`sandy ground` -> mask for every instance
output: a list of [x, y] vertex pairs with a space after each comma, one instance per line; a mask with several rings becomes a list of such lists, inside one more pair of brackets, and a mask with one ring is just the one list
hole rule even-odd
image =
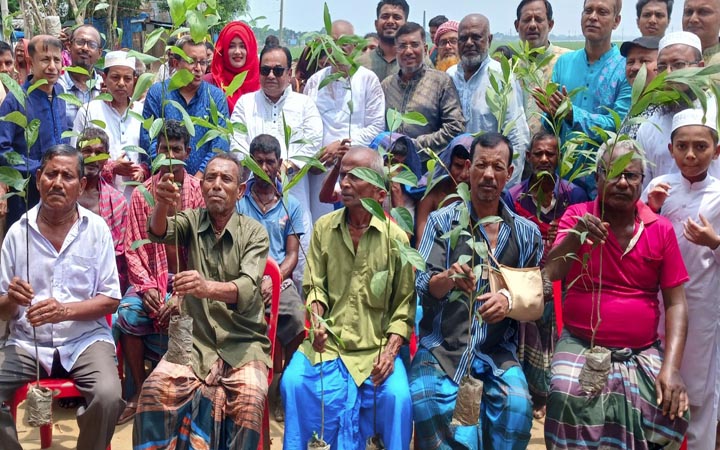
[[[76, 441], [78, 430], [75, 418], [74, 411], [60, 408], [55, 403], [53, 411], [54, 422], [53, 427], [53, 444], [49, 449], [73, 449]], [[35, 450], [40, 449], [40, 443], [39, 430], [28, 426], [24, 423], [24, 411], [19, 411], [20, 418], [23, 422], [18, 425], [18, 435], [24, 450]], [[112, 443], [112, 450], [132, 450], [132, 422], [117, 427]], [[541, 450], [545, 448], [543, 441], [543, 421], [535, 421], [533, 427], [529, 450]], [[271, 418], [271, 428], [272, 450], [282, 450], [282, 437], [283, 427]]]

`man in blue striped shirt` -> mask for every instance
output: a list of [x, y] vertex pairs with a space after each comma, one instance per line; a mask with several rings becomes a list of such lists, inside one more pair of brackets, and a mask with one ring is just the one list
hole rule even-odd
[[[487, 133], [476, 138], [471, 146], [470, 179], [471, 201], [467, 204], [456, 202], [431, 214], [426, 225], [419, 251], [427, 262], [426, 269], [416, 274], [416, 289], [425, 313], [419, 327], [420, 347], [412, 363], [410, 377], [415, 425], [415, 441], [421, 448], [526, 449], [529, 441], [532, 422], [530, 397], [526, 381], [517, 359], [517, 322], [506, 317], [512, 307], [512, 299], [508, 291], [489, 293], [486, 267], [488, 262], [475, 252], [482, 241], [501, 264], [514, 267], [537, 267], [542, 257], [541, 235], [535, 225], [512, 212], [501, 199], [502, 190], [512, 175], [512, 145], [506, 137], [496, 133]], [[458, 385], [465, 375], [484, 382], [481, 413], [477, 423], [469, 426], [451, 426], [451, 419], [458, 395]], [[453, 243], [452, 230], [465, 225], [469, 216], [469, 229]], [[465, 293], [460, 298], [455, 292]]]

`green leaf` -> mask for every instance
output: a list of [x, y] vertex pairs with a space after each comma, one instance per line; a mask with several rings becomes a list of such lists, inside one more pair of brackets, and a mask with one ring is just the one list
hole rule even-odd
[[8, 164], [14, 166], [19, 165], [23, 165], [25, 164], [25, 160], [23, 158], [19, 153], [14, 151], [10, 151], [10, 152], [5, 153], [4, 158], [7, 163]]
[[174, 100], [166, 100], [166, 102], [174, 107], [181, 113], [185, 127], [191, 136], [195, 136], [195, 127], [190, 116], [185, 109], [181, 104]]
[[171, 91], [184, 87], [191, 83], [194, 79], [194, 75], [185, 68], [178, 70], [173, 74], [171, 78], [168, 86], [168, 90]]
[[153, 160], [151, 164], [151, 171], [153, 174], [156, 173], [161, 166], [163, 161], [167, 158], [166, 154], [162, 153], [159, 153]]
[[74, 95], [69, 93], [60, 93], [62, 94], [58, 94], [58, 97], [63, 100], [67, 103], [82, 109], [83, 105], [83, 102]]
[[463, 203], [469, 203], [471, 200], [471, 195], [470, 190], [467, 184], [467, 183], [462, 182], [464, 183], [460, 183], [457, 187], [457, 193], [461, 199]]
[[403, 122], [403, 118], [401, 114], [396, 110], [392, 108], [387, 109], [386, 118], [388, 129], [391, 133], [399, 129]]
[[90, 120], [90, 123], [98, 127], [99, 128], [106, 129], [106, 124], [104, 121], [96, 119], [92, 119], [94, 120]]
[[26, 185], [30, 178], [23, 178], [22, 174], [17, 170], [10, 167], [2, 166], [0, 169], [0, 182], [1, 182], [19, 192], [24, 192]]
[[85, 158], [84, 159], [84, 163], [87, 164], [91, 164], [96, 162], [105, 161], [109, 159], [110, 158], [109, 154], [105, 153], [101, 154]]
[[27, 119], [25, 115], [19, 111], [13, 111], [2, 117], [0, 120], [13, 123], [14, 124], [21, 128], [27, 128]]
[[185, 20], [186, 9], [185, 4], [183, 0], [168, 0], [168, 4], [173, 24], [176, 28], [181, 26]]
[[619, 176], [627, 167], [633, 159], [637, 157], [636, 153], [631, 151], [615, 159], [612, 163], [607, 175], [606, 179], [611, 180]]
[[98, 95], [92, 100], [112, 102], [113, 98], [112, 95], [109, 93], [102, 93]]
[[28, 125], [25, 131], [26, 140], [28, 149], [32, 147], [37, 140], [39, 134], [39, 130], [41, 123], [39, 119], [33, 119]]
[[643, 64], [639, 71], [633, 84], [632, 89], [631, 104], [636, 104], [645, 87], [646, 82], [647, 78], [647, 68], [646, 64]]
[[370, 198], [362, 198], [361, 201], [362, 206], [375, 217], [384, 222], [386, 219], [387, 221], [383, 208], [377, 200]]
[[88, 70], [82, 67], [78, 66], [67, 66], [69, 67], [64, 67], [64, 70], [67, 72], [73, 73], [90, 77], [90, 74]]
[[48, 84], [48, 80], [43, 78], [36, 81], [30, 86], [29, 87], [27, 91], [27, 95], [29, 96], [33, 91], [41, 86]]
[[153, 242], [148, 239], [141, 239], [143, 240], [138, 240], [134, 241], [131, 245], [130, 250], [135, 251], [139, 248], [147, 244], [153, 244], [151, 243]]
[[163, 126], [164, 122], [162, 118], [158, 118], [153, 120], [152, 124], [150, 127], [149, 132], [149, 136], [151, 141], [155, 140], [159, 134]]
[[171, 159], [166, 157], [165, 158], [158, 162], [153, 164], [156, 168], [163, 167], [184, 166], [187, 164], [184, 161], [175, 159]]
[[402, 207], [396, 207], [391, 210], [391, 215], [402, 230], [409, 234], [414, 234], [414, 221], [412, 215], [406, 208]]
[[387, 190], [383, 176], [371, 169], [364, 167], [354, 167], [349, 173], [355, 176], [364, 181], [369, 183], [382, 190]]
[[[130, 50], [128, 53], [128, 57], [135, 57], [141, 61], [145, 64], [151, 64], [156, 63], [161, 61], [161, 59], [144, 53], [139, 52], [135, 50]], [[149, 51], [150, 49], [146, 50]], [[154, 79], [154, 73], [153, 76]]]
[[344, 74], [340, 72], [335, 72], [325, 77], [320, 83], [318, 87], [318, 91], [319, 90], [330, 84], [343, 78], [344, 78]]
[[[462, 266], [463, 265], [470, 263], [472, 260], [472, 256], [467, 254], [463, 254], [458, 257], [457, 263]], [[459, 274], [454, 274], [457, 275]]]
[[324, 172], [328, 169], [324, 165], [318, 158], [301, 155], [297, 155], [289, 158], [294, 161], [299, 161], [314, 168], [316, 168]]
[[499, 216], [486, 216], [477, 221], [476, 223], [480, 225], [494, 224], [503, 222], [503, 219]]
[[257, 177], [261, 179], [270, 185], [274, 185], [273, 181], [269, 177], [261, 167], [257, 163], [251, 156], [246, 156], [242, 161], [242, 165], [246, 167]]
[[461, 301], [466, 296], [465, 292], [458, 290], [452, 290], [449, 295], [448, 298], [448, 302], [453, 303], [451, 302]]
[[[243, 85], [248, 73], [247, 70], [237, 74], [233, 79], [229, 85], [225, 89], [225, 93], [226, 97], [230, 97]], [[232, 114], [232, 111], [229, 112]]]
[[283, 135], [284, 134], [285, 149], [289, 149], [290, 147], [290, 141], [292, 134], [292, 130], [290, 126], [288, 124], [285, 117], [284, 110], [282, 113]]
[[[131, 100], [133, 102], [137, 101], [150, 87], [154, 81], [154, 74], [150, 72], [142, 73], [138, 78], [132, 95]], [[130, 113], [135, 111], [127, 111]]]
[[170, 52], [178, 56], [186, 62], [188, 63], [192, 63], [193, 61], [182, 49], [176, 46], [170, 46], [169, 49]]
[[206, 36], [208, 32], [208, 24], [205, 17], [201, 11], [195, 10], [186, 11], [186, 21], [190, 28], [190, 34], [194, 42], [201, 42]]
[[488, 252], [489, 252], [487, 243], [483, 240], [479, 241], [475, 241], [472, 245], [473, 249], [478, 256], [483, 260], [487, 260], [488, 258]]
[[134, 145], [127, 145], [122, 148], [122, 152], [136, 153], [144, 155], [149, 156], [147, 152], [142, 148], [138, 146]]
[[420, 253], [415, 249], [401, 243], [398, 247], [400, 256], [403, 263], [410, 263], [415, 269], [423, 271], [425, 270], [426, 264], [424, 259]]
[[147, 189], [144, 185], [141, 184], [136, 187], [140, 191], [150, 208], [154, 208], [155, 204], [155, 201], [152, 195]]
[[383, 298], [387, 287], [387, 283], [389, 274], [388, 270], [382, 270], [384, 271], [375, 272], [371, 280], [371, 290], [372, 294], [376, 297]]
[[326, 2], [324, 4], [323, 17], [324, 21], [325, 31], [327, 35], [331, 35], [332, 31], [332, 22], [328, 6]]
[[416, 187], [418, 182], [417, 176], [411, 171], [409, 169], [405, 170], [402, 170], [393, 176], [391, 180], [394, 183], [398, 183], [406, 185], [412, 187]]
[[93, 13], [109, 8], [110, 5], [107, 3], [98, 3], [95, 7], [93, 11]]
[[6, 90], [13, 94], [13, 95], [18, 101], [23, 109], [25, 108], [25, 101], [26, 95], [24, 91], [20, 85], [11, 77], [5, 73], [0, 73], [0, 80], [6, 88]]

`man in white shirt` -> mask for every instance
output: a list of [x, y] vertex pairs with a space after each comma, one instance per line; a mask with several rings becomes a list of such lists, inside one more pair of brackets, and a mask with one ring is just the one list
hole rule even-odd
[[[0, 403], [9, 401], [18, 387], [35, 379], [37, 363], [41, 377], [72, 378], [88, 405], [77, 416], [80, 431], [77, 443], [77, 450], [96, 450], [106, 448], [111, 441], [117, 419], [124, 406], [115, 358], [115, 348], [106, 316], [114, 312], [119, 304], [120, 292], [113, 244], [109, 229], [101, 217], [78, 205], [77, 200], [85, 184], [83, 161], [79, 151], [62, 144], [51, 147], [44, 153], [37, 177], [41, 202], [10, 227], [0, 253], [0, 319], [10, 321], [10, 335], [6, 346], [0, 349]], [[13, 420], [7, 407], [0, 409], [0, 441], [3, 450], [22, 450]], [[34, 359], [37, 349], [39, 360]]]
[[[67, 70], [60, 76], [58, 83], [63, 89], [67, 93], [77, 97], [80, 103], [67, 102], [66, 119], [66, 129], [72, 130], [74, 121], [81, 104], [87, 103], [102, 92], [102, 79], [100, 75], [94, 68], [102, 53], [102, 43], [100, 33], [94, 26], [87, 24], [77, 28], [72, 32], [68, 46], [71, 59], [71, 66], [83, 69], [90, 75]], [[93, 82], [88, 83], [92, 78]]]
[[[653, 178], [670, 173], [677, 173], [679, 170], [668, 150], [671, 140], [672, 120], [676, 113], [694, 105], [679, 104], [668, 106], [662, 106], [643, 123], [638, 128], [636, 140], [644, 151], [648, 163], [645, 168], [644, 184], [645, 188]], [[703, 67], [702, 48], [700, 39], [695, 34], [683, 31], [669, 33], [660, 41], [657, 62], [658, 74], [665, 71], [670, 72], [688, 67]], [[720, 162], [714, 160], [710, 166], [709, 171], [710, 175], [720, 179]], [[708, 95], [708, 114], [714, 114], [717, 108], [716, 102], [713, 96]], [[692, 92], [687, 93], [692, 99]], [[700, 106], [697, 100], [695, 106]]]
[[[292, 58], [288, 49], [284, 47], [264, 47], [260, 55], [260, 78], [261, 90], [243, 95], [238, 101], [231, 115], [231, 122], [246, 124], [247, 134], [236, 133], [230, 145], [232, 151], [243, 153], [243, 157], [248, 155], [249, 144], [258, 134], [268, 134], [274, 136], [280, 143], [282, 150], [282, 157], [290, 172], [300, 170], [305, 164], [294, 157], [301, 156], [312, 157], [320, 150], [323, 134], [323, 124], [318, 109], [311, 98], [303, 94], [293, 92], [290, 86]], [[308, 181], [305, 177], [290, 191], [301, 203], [307, 214], [310, 210], [311, 199], [318, 196], [310, 191]], [[291, 129], [290, 136], [285, 137], [285, 125]]]
[[447, 73], [452, 79], [457, 89], [466, 122], [466, 132], [474, 133], [483, 132], [499, 132], [507, 135], [512, 144], [514, 152], [513, 164], [515, 168], [512, 176], [508, 183], [508, 188], [519, 182], [524, 168], [525, 154], [530, 140], [529, 129], [523, 107], [522, 91], [518, 83], [513, 79], [513, 91], [510, 95], [508, 107], [502, 124], [498, 125], [498, 119], [489, 108], [486, 99], [486, 93], [491, 88], [490, 79], [492, 70], [495, 74], [498, 84], [502, 84], [502, 69], [500, 63], [490, 58], [488, 52], [492, 39], [488, 18], [480, 14], [472, 14], [463, 18], [458, 28], [458, 47], [461, 58], [461, 63], [448, 69]]
[[110, 158], [104, 169], [114, 174], [114, 184], [125, 196], [129, 200], [133, 188], [123, 183], [127, 181], [144, 181], [146, 174], [146, 170], [140, 163], [140, 156], [138, 152], [123, 150], [128, 146], [138, 146], [142, 123], [135, 117], [129, 114], [130, 110], [142, 116], [143, 104], [139, 102], [131, 102], [136, 78], [136, 58], [127, 56], [127, 51], [113, 51], [106, 55], [103, 76], [108, 93], [114, 98], [110, 101], [94, 100], [83, 106], [78, 112], [74, 121], [73, 132], [78, 133], [71, 138], [71, 144], [76, 145], [78, 136], [84, 132], [85, 128], [93, 126], [104, 129], [108, 135]]
[[[308, 81], [304, 91], [315, 103], [319, 111], [324, 127], [322, 145], [325, 149], [320, 159], [327, 167], [331, 167], [351, 145], [368, 146], [378, 134], [384, 131], [385, 123], [385, 105], [384, 94], [379, 80], [373, 72], [361, 65], [348, 81], [348, 67], [344, 66], [331, 65], [314, 74]], [[354, 28], [348, 21], [338, 20], [332, 23], [332, 37], [337, 40], [344, 36], [354, 35]], [[316, 194], [311, 197], [311, 213], [314, 218], [332, 211], [332, 205], [320, 202]], [[310, 193], [319, 193], [326, 174], [309, 174]], [[343, 78], [320, 88], [322, 81], [332, 74], [339, 72], [346, 74]], [[354, 46], [343, 48], [348, 56], [353, 52]], [[348, 106], [352, 101], [352, 111]]]

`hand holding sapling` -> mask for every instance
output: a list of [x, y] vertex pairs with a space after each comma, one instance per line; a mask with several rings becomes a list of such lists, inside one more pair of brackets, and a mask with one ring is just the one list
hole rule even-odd
[[67, 309], [64, 305], [54, 298], [49, 298], [31, 305], [26, 312], [27, 321], [34, 327], [41, 326], [47, 324], [56, 324], [64, 321], [67, 317]]
[[16, 276], [11, 281], [8, 290], [8, 296], [11, 302], [15, 303], [16, 305], [26, 307], [30, 306], [35, 294], [30, 284]]

